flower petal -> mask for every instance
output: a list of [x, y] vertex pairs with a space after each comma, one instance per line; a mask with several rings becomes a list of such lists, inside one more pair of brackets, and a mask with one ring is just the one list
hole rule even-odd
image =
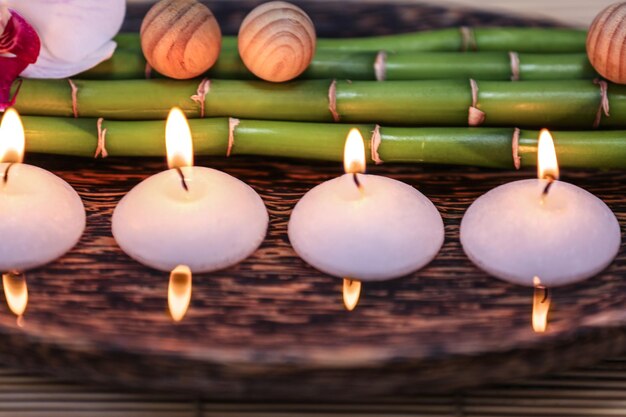
[[18, 76], [26, 67], [35, 62], [40, 51], [40, 41], [34, 29], [16, 12], [10, 9], [10, 17], [4, 25], [3, 31], [0, 35], [0, 80], [0, 111], [4, 111], [14, 103], [16, 93], [11, 99], [11, 87], [13, 83]]
[[46, 78], [55, 79], [66, 78], [88, 70], [94, 67], [101, 62], [110, 58], [113, 54], [117, 44], [113, 41], [109, 41], [99, 49], [95, 51], [91, 54], [76, 62], [72, 62], [58, 61], [55, 57], [51, 57], [45, 49], [42, 51], [36, 64], [28, 66], [21, 75], [27, 78]]
[[[107, 58], [108, 54], [101, 52], [110, 47], [110, 41], [120, 29], [124, 18], [126, 4], [125, 0], [8, 0], [8, 4], [20, 12], [36, 29], [42, 41], [41, 65], [49, 70], [54, 62], [77, 64], [81, 61], [90, 59], [92, 66], [100, 62], [93, 62], [94, 58], [100, 55], [103, 60]], [[43, 70], [34, 70], [40, 65], [39, 60], [29, 71], [44, 75]]]

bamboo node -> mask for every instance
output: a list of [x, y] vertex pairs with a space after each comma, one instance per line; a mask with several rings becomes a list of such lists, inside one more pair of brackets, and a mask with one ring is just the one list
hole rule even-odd
[[145, 67], [144, 71], [145, 79], [151, 79], [152, 77], [152, 68], [151, 66], [147, 61]]
[[200, 83], [197, 89], [196, 94], [190, 97], [193, 101], [200, 105], [200, 117], [203, 118], [205, 117], [205, 99], [210, 90], [211, 81], [207, 78], [204, 78]]
[[511, 81], [518, 81], [520, 78], [520, 61], [519, 54], [516, 52], [510, 51], [509, 54], [511, 69]]
[[600, 96], [601, 94], [600, 104], [594, 121], [593, 128], [598, 128], [600, 125], [603, 113], [605, 117], [610, 117], [610, 108], [608, 94], [608, 84], [605, 80], [595, 79], [594, 84], [598, 85], [600, 89]]
[[235, 135], [234, 137], [235, 128], [240, 124], [240, 120], [236, 118], [229, 118], [229, 125], [228, 144], [226, 153], [226, 157], [230, 157], [234, 145]]
[[380, 133], [380, 125], [376, 124], [372, 132], [371, 141], [370, 139], [371, 158], [374, 163], [378, 165], [384, 162], [380, 157], [378, 150], [380, 145], [382, 141]]
[[478, 102], [478, 96], [479, 88], [477, 83], [474, 79], [470, 79], [471, 92], [472, 98], [472, 103], [469, 108], [468, 117], [468, 126], [480, 126], [484, 121], [486, 116], [484, 112], [477, 108]]
[[102, 117], [97, 120], [97, 132], [98, 130], [97, 137], [97, 146], [95, 151], [94, 158], [101, 156], [101, 158], [105, 158], [108, 156], [108, 152], [106, 149], [106, 137], [107, 129], [102, 127], [104, 120]]
[[474, 32], [472, 28], [463, 25], [460, 29], [462, 44], [461, 50], [464, 52], [471, 50], [473, 51], [477, 51], [477, 45]]
[[77, 100], [78, 88], [74, 82], [70, 79], [68, 79], [68, 82], [70, 86], [71, 90], [72, 106], [73, 116], [74, 118], [78, 118], [78, 105]]
[[512, 141], [512, 156], [515, 170], [519, 170], [521, 167], [521, 159], [519, 155], [519, 146], [520, 130], [519, 128], [515, 128], [513, 132]]
[[340, 117], [337, 111], [336, 94], [336, 80], [332, 80], [331, 84], [330, 84], [328, 93], [329, 105], [329, 110], [335, 122], [339, 122], [340, 121]]
[[386, 65], [387, 53], [384, 51], [379, 51], [376, 56], [374, 64], [374, 69], [375, 73], [376, 81], [386, 81]]

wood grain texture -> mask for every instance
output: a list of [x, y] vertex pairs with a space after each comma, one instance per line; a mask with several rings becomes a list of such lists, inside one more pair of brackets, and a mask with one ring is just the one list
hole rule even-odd
[[[490, 11], [429, 4], [407, 1], [388, 2], [382, 1], [344, 1], [293, 0], [289, 2], [303, 9], [315, 24], [317, 37], [347, 37], [381, 35], [449, 27], [472, 26], [524, 26], [543, 27], [556, 26], [553, 20], [540, 18], [530, 19], [510, 14], [498, 14]], [[226, 0], [200, 1], [210, 8], [219, 23], [223, 34], [236, 35], [245, 16], [254, 8], [267, 0]], [[151, 3], [128, 3], [126, 19], [121, 31], [138, 31], [145, 15], [152, 5]]]
[[[425, 4], [435, 4], [439, 6], [458, 8], [465, 7], [475, 10], [485, 10], [511, 16], [525, 16], [532, 19], [542, 18], [557, 21], [563, 24], [575, 25], [582, 28], [587, 28], [599, 10], [612, 4], [616, 0], [595, 0], [591, 2], [587, 0], [556, 0], [549, 2], [542, 0], [527, 0], [523, 2], [516, 0], [482, 0], [478, 2], [474, 0], [387, 0], [385, 4], [395, 6], [410, 3], [421, 6]], [[380, 0], [333, 0], [342, 3], [344, 7], [351, 7], [355, 3], [380, 3]], [[153, 3], [157, 0], [126, 0], [131, 5]], [[217, 2], [229, 2], [233, 0], [213, 0]], [[319, 0], [305, 0], [309, 3], [319, 2]]]
[[[408, 277], [389, 282], [364, 285], [363, 300], [354, 312], [345, 312], [341, 300], [341, 280], [321, 274], [302, 262], [288, 244], [286, 230], [289, 213], [299, 198], [312, 186], [342, 173], [339, 164], [309, 164], [243, 158], [198, 160], [198, 164], [215, 167], [246, 181], [261, 194], [269, 210], [271, 224], [266, 242], [252, 257], [237, 266], [221, 272], [195, 276], [192, 304], [185, 320], [175, 325], [166, 312], [167, 275], [140, 266], [124, 255], [110, 236], [110, 216], [117, 201], [136, 183], [163, 168], [164, 162], [115, 159], [100, 161], [45, 157], [30, 158], [30, 162], [52, 170], [70, 182], [84, 198], [88, 213], [88, 231], [77, 247], [54, 265], [28, 273], [30, 301], [22, 329], [16, 326], [15, 319], [6, 313], [0, 319], [0, 332], [5, 336], [0, 348], [0, 357], [17, 361], [23, 366], [71, 377], [164, 389], [187, 390], [214, 398], [339, 399], [441, 390], [533, 374], [590, 362], [626, 349], [626, 250], [606, 271], [591, 280], [554, 291], [550, 331], [535, 335], [530, 327], [531, 290], [501, 282], [477, 270], [463, 254], [457, 236], [462, 213], [475, 198], [498, 184], [534, 175], [532, 171], [515, 173], [447, 167], [376, 166], [369, 171], [407, 182], [431, 198], [442, 214], [446, 225], [446, 241], [440, 254], [430, 266]], [[600, 197], [615, 211], [622, 225], [626, 224], [625, 172], [563, 172], [563, 179], [584, 187]]]
[[624, 54], [626, 51], [626, 3], [617, 3], [608, 7], [598, 14], [590, 27], [587, 40], [587, 50], [590, 62], [596, 71], [605, 78], [613, 82], [622, 84], [626, 83], [626, 65], [624, 62], [626, 58]]
[[284, 82], [295, 78], [304, 72], [312, 61], [315, 52], [316, 42], [316, 37], [314, 24], [306, 13], [295, 5], [281, 1], [274, 1], [260, 5], [249, 13], [242, 23], [238, 35], [238, 50], [243, 62], [250, 71], [260, 78], [272, 82]]
[[205, 72], [217, 61], [221, 48], [221, 31], [219, 25], [210, 9], [195, 0], [162, 0], [150, 9], [143, 20], [141, 28], [141, 42], [142, 50], [148, 63], [159, 72], [172, 78], [181, 79], [187, 79], [195, 77]]
[[[341, 297], [341, 280], [321, 274], [303, 263], [288, 245], [286, 229], [290, 211], [307, 189], [342, 173], [341, 165], [254, 158], [198, 159], [197, 164], [221, 169], [249, 183], [262, 196], [270, 212], [270, 229], [265, 243], [250, 259], [228, 270], [194, 277], [192, 303], [186, 318], [176, 325], [166, 312], [168, 276], [134, 263], [115, 245], [110, 230], [110, 216], [118, 200], [142, 179], [166, 168], [163, 160], [106, 159], [92, 160], [29, 155], [26, 161], [58, 173], [78, 190], [88, 210], [88, 230], [78, 246], [59, 261], [28, 274], [30, 302], [21, 328], [4, 305], [0, 306], [0, 360], [28, 369], [51, 373], [67, 379], [182, 392], [217, 400], [241, 400], [374, 401], [378, 398], [414, 398], [418, 394], [516, 378], [593, 362], [626, 349], [626, 248], [623, 243], [618, 258], [605, 272], [588, 281], [554, 291], [550, 331], [535, 335], [530, 328], [531, 290], [496, 280], [476, 269], [463, 254], [458, 239], [458, 227], [465, 210], [476, 197], [501, 183], [534, 176], [534, 171], [514, 172], [448, 167], [385, 165], [371, 168], [370, 173], [385, 175], [412, 184], [432, 200], [443, 215], [447, 236], [441, 253], [429, 267], [404, 279], [364, 285], [362, 301], [353, 313], [345, 311]], [[547, 24], [485, 13], [472, 14], [454, 9], [412, 5], [352, 4], [350, 10], [361, 18], [349, 20], [341, 3], [315, 2], [305, 6], [323, 36], [362, 35], [461, 25]], [[626, 172], [566, 170], [562, 179], [583, 187], [602, 198], [616, 213], [623, 230], [626, 223]], [[433, 396], [419, 413], [505, 414], [496, 393], [491, 405], [470, 399], [454, 406], [441, 406]], [[229, 33], [234, 33], [246, 12], [252, 7], [250, 2], [231, 1], [210, 4]], [[131, 9], [126, 28], [137, 28], [146, 7]], [[212, 416], [232, 409], [207, 407], [205, 412]]]

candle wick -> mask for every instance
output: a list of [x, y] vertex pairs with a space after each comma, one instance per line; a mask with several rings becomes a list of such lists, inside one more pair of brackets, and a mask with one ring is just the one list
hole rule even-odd
[[359, 179], [358, 178], [357, 173], [353, 173], [353, 179], [358, 189], [360, 190], [362, 189], [362, 185]]
[[188, 192], [189, 190], [189, 188], [184, 175], [181, 168], [180, 167], [176, 167], [176, 171], [177, 171], [181, 179], [182, 186], [184, 189], [184, 190]]
[[555, 182], [556, 178], [553, 176], [549, 174], [545, 176], [545, 178], [548, 182], [545, 187], [542, 193], [542, 197], [544, 197], [548, 194], [553, 183]]
[[9, 176], [9, 172], [15, 163], [9, 163], [3, 175], [3, 184], [5, 184], [8, 182]]

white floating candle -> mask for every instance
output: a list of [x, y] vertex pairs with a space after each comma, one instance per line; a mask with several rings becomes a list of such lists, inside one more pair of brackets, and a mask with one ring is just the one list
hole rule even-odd
[[[553, 287], [580, 281], [595, 275], [609, 265], [618, 253], [621, 238], [619, 223], [609, 208], [600, 200], [588, 192], [574, 185], [558, 181], [558, 167], [552, 139], [545, 129], [539, 138], [539, 178], [517, 181], [497, 187], [479, 198], [470, 206], [462, 220], [460, 234], [463, 247], [467, 255], [476, 265], [490, 274], [513, 283], [530, 286], [537, 286], [537, 276], [543, 286]], [[552, 180], [550, 187], [545, 189]]]
[[424, 266], [436, 256], [444, 240], [443, 220], [432, 203], [413, 187], [395, 180], [378, 176], [361, 174], [365, 168], [365, 158], [363, 140], [357, 129], [352, 129], [346, 142], [345, 159], [346, 174], [317, 186], [304, 195], [294, 209], [289, 222], [289, 237], [292, 245], [300, 257], [319, 270], [338, 277], [347, 277], [361, 281], [385, 280], [404, 276]]
[[167, 122], [166, 135], [168, 158], [171, 169], [150, 177], [136, 186], [120, 202], [113, 213], [112, 226], [113, 234], [118, 244], [129, 256], [146, 265], [164, 271], [170, 271], [179, 265], [185, 265], [193, 272], [208, 272], [222, 269], [240, 262], [254, 252], [264, 239], [268, 224], [268, 214], [263, 202], [256, 192], [246, 184], [228, 174], [212, 169], [193, 166], [192, 144], [189, 127], [183, 114], [179, 109], [173, 109]]
[[0, 271], [23, 271], [44, 265], [60, 257], [74, 246], [80, 238], [85, 228], [86, 218], [84, 207], [78, 194], [65, 181], [49, 172], [37, 167], [21, 163], [23, 157], [25, 140], [23, 127], [16, 111], [10, 108], [4, 115], [0, 129], [0, 237]]

